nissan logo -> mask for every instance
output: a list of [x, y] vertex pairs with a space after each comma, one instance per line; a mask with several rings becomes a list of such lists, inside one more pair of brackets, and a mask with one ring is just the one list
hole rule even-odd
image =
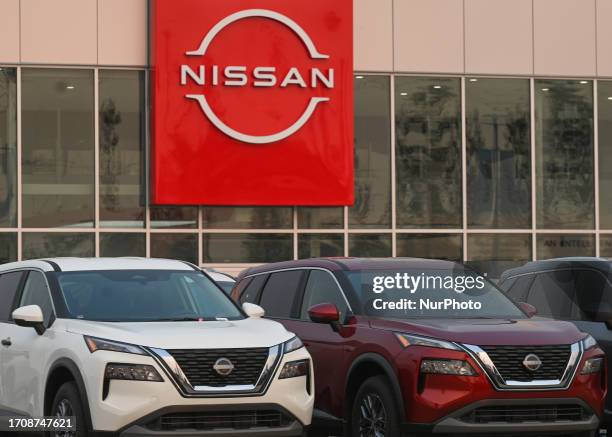
[[541, 360], [537, 355], [533, 354], [529, 354], [524, 358], [523, 363], [524, 367], [528, 370], [532, 372], [539, 370], [542, 365], [542, 361]]
[[213, 366], [213, 368], [219, 375], [223, 376], [227, 376], [233, 372], [234, 368], [235, 368], [233, 364], [229, 359], [225, 358], [220, 358], [218, 359], [217, 359]]

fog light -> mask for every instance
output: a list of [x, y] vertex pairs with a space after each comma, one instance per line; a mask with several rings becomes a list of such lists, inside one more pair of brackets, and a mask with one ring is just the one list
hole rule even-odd
[[586, 361], [583, 366], [581, 373], [582, 374], [584, 375], [597, 373], [601, 371], [603, 363], [603, 358], [599, 357], [595, 358], [591, 358], [587, 360]]
[[147, 381], [158, 382], [163, 382], [162, 378], [154, 367], [149, 365], [133, 364], [108, 364], [106, 368], [105, 375], [106, 379], [123, 380]]
[[470, 364], [466, 361], [458, 360], [436, 359], [426, 359], [421, 362], [421, 373], [428, 374], [443, 374], [448, 375], [471, 376], [475, 376], [476, 373]]
[[293, 361], [285, 364], [280, 374], [279, 379], [285, 379], [308, 375], [310, 366], [309, 365], [309, 359], [305, 359], [303, 360]]

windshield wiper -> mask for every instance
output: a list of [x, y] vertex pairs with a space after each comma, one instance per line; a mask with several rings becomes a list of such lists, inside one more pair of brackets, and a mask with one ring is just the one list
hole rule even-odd
[[176, 321], [202, 321], [206, 320], [205, 318], [192, 316], [193, 317], [181, 317], [169, 318], [151, 319], [146, 321], [149, 321], [155, 322]]

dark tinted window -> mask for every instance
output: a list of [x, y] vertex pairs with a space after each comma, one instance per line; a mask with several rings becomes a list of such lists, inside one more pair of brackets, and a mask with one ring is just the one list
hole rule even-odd
[[511, 280], [505, 281], [502, 287], [506, 292], [506, 294], [512, 298], [516, 302], [527, 302], [528, 298], [529, 290], [534, 278], [534, 275], [526, 275], [518, 277]]
[[580, 270], [578, 274], [576, 286], [576, 299], [579, 309], [574, 315], [578, 319], [591, 321], [608, 319], [612, 313], [612, 286], [608, 280], [602, 273], [592, 270]]
[[260, 304], [265, 310], [267, 316], [272, 317], [287, 318], [291, 317], [291, 313], [294, 300], [296, 294], [303, 274], [303, 270], [295, 270], [270, 274], [271, 275], [264, 288]]
[[10, 316], [16, 292], [23, 273], [21, 272], [14, 272], [12, 273], [7, 273], [0, 276], [0, 322], [10, 320]]
[[44, 318], [45, 327], [49, 325], [53, 311], [50, 295], [46, 280], [43, 274], [37, 271], [33, 271], [29, 273], [24, 287], [19, 306], [37, 305], [41, 308]]
[[536, 307], [538, 315], [560, 319], [567, 319], [571, 317], [574, 296], [576, 279], [577, 273], [570, 270], [555, 271], [539, 273], [536, 277], [532, 286], [529, 295], [528, 303]]
[[246, 289], [242, 293], [239, 300], [241, 304], [247, 302], [250, 303], [257, 303], [258, 299], [259, 293], [268, 275], [263, 274], [254, 277], [246, 287]]
[[305, 320], [309, 320], [308, 309], [315, 305], [323, 303], [334, 303], [340, 312], [340, 321], [345, 316], [348, 308], [346, 301], [332, 274], [326, 271], [318, 270], [312, 270], [308, 278], [301, 310], [301, 319]]

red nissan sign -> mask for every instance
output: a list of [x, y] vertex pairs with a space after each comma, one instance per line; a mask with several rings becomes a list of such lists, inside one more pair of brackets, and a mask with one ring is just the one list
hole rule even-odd
[[152, 170], [153, 204], [250, 205], [349, 205], [353, 203], [353, 155], [352, 0], [154, 0], [152, 19], [153, 55]]

